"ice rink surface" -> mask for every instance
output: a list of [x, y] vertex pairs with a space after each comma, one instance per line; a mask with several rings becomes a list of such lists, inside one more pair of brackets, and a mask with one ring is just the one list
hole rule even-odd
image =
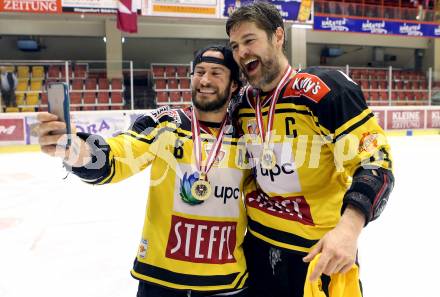
[[[138, 283], [129, 274], [136, 252], [141, 233], [148, 189], [148, 170], [118, 184], [99, 187], [83, 184], [74, 176], [63, 179], [66, 174], [59, 161], [39, 153], [18, 153], [14, 154], [0, 154], [0, 297], [135, 297]], [[416, 136], [412, 137], [390, 137], [394, 162], [396, 185], [388, 205], [381, 217], [364, 229], [359, 242], [359, 256], [365, 297], [440, 297], [440, 251], [439, 247], [440, 219], [440, 136]]]

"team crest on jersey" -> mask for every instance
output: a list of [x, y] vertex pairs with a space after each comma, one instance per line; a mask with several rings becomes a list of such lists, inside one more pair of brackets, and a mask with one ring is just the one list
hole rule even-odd
[[375, 151], [378, 146], [378, 139], [379, 135], [380, 134], [367, 132], [362, 134], [362, 137], [359, 143], [359, 147], [358, 152], [360, 153], [365, 151], [366, 152], [370, 152]]
[[180, 125], [181, 123], [181, 119], [177, 111], [178, 110], [173, 110], [168, 107], [170, 106], [164, 106], [152, 111], [150, 115], [153, 120], [154, 120], [157, 124], [161, 118], [165, 116], [171, 117], [176, 124]]
[[247, 130], [249, 134], [259, 134], [259, 131], [256, 120], [255, 119], [251, 119], [247, 121]]
[[191, 190], [192, 186], [199, 178], [199, 173], [195, 172], [189, 175], [186, 171], [180, 182], [180, 196], [182, 200], [186, 203], [191, 205], [195, 205], [203, 203], [203, 201], [197, 200], [192, 194]]
[[297, 73], [294, 78], [291, 87], [285, 94], [285, 96], [303, 96], [317, 103], [326, 95], [331, 91], [331, 90], [324, 81], [321, 80], [318, 76], [307, 73]]

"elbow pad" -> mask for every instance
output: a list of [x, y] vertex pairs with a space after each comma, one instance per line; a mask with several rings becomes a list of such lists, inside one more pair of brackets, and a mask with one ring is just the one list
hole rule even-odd
[[355, 207], [365, 215], [366, 220], [365, 225], [379, 217], [386, 205], [394, 185], [394, 177], [391, 171], [383, 168], [373, 169], [367, 169], [359, 168], [353, 177], [352, 185], [346, 193], [344, 197], [341, 212], [342, 213], [349, 204]]

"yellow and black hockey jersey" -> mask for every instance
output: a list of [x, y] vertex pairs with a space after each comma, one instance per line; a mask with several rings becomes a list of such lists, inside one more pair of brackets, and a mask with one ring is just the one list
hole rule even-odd
[[[237, 145], [236, 131], [230, 125], [225, 133], [220, 151], [208, 174], [208, 179], [213, 187], [209, 199], [199, 204], [190, 204], [187, 195], [191, 195], [191, 186], [197, 178], [191, 129], [191, 110], [172, 110], [165, 106], [137, 119], [130, 130], [123, 134], [105, 140], [93, 141], [95, 145], [101, 141], [99, 150], [105, 152], [107, 160], [104, 167], [97, 171], [77, 169], [72, 170], [85, 181], [94, 184], [101, 184], [118, 182], [151, 165], [151, 174], [147, 207], [142, 236], [134, 266], [131, 272], [135, 278], [171, 288], [204, 291], [238, 289], [243, 287], [247, 278], [246, 266], [242, 245], [247, 223], [244, 204], [241, 192], [247, 170], [242, 170], [245, 153], [245, 147]], [[209, 131], [218, 128], [213, 124], [201, 122], [202, 154], [205, 161], [215, 138]]]
[[[262, 168], [258, 163], [262, 149], [259, 133], [255, 115], [255, 92], [250, 86], [245, 90], [238, 113], [238, 123], [244, 132], [250, 159], [253, 163], [257, 186], [247, 188], [246, 201], [249, 231], [258, 238], [277, 246], [301, 252], [307, 252], [325, 233], [334, 228], [339, 220], [344, 195], [350, 185], [351, 178], [356, 170], [361, 166], [391, 169], [391, 160], [389, 148], [383, 131], [365, 102], [362, 92], [356, 83], [343, 73], [339, 71], [309, 68], [292, 75], [287, 85], [283, 88], [277, 101], [271, 138], [272, 148], [276, 156], [276, 166], [270, 170]], [[266, 128], [270, 103], [273, 99], [273, 91], [266, 94], [261, 94], [263, 121]]]

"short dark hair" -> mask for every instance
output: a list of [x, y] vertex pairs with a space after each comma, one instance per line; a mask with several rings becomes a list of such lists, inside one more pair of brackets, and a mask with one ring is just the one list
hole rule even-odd
[[[272, 36], [276, 31], [277, 28], [280, 27], [284, 30], [284, 26], [283, 19], [278, 9], [273, 5], [267, 2], [263, 1], [257, 1], [248, 5], [242, 6], [232, 13], [228, 19], [226, 23], [226, 31], [229, 37], [230, 35], [230, 31], [237, 26], [243, 22], [251, 22], [255, 23], [257, 27], [265, 31], [267, 35], [269, 40], [271, 40]], [[285, 44], [285, 38], [284, 41]]]

